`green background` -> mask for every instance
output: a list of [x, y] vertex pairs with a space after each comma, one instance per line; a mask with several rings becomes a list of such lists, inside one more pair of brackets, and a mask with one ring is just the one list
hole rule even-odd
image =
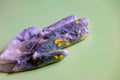
[[120, 80], [120, 0], [0, 0], [0, 51], [2, 51], [5, 47], [14, 37], [17, 33], [28, 27], [33, 26], [37, 26], [41, 28], [42, 28], [51, 24], [63, 18], [72, 14], [77, 15], [79, 18], [86, 17], [90, 19], [90, 23], [89, 26], [90, 30], [90, 34], [88, 38], [83, 41], [68, 48], [66, 49], [69, 51], [69, 55], [62, 61], [58, 63], [34, 70], [14, 74], [10, 74], [0, 73], [0, 80]]

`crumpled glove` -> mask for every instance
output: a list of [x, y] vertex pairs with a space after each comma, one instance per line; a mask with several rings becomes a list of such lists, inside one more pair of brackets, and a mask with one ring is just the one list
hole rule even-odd
[[89, 21], [87, 18], [83, 18], [77, 19], [77, 17], [73, 15], [71, 15], [49, 26], [44, 28], [41, 31], [39, 28], [35, 27], [30, 27], [26, 29], [25, 29], [17, 35], [16, 36], [5, 49], [0, 56], [0, 71], [8, 73], [15, 72], [23, 71], [37, 68], [45, 66], [49, 64], [55, 63], [60, 61], [69, 53], [65, 50], [62, 50], [65, 48], [72, 45], [73, 44], [79, 42], [83, 40], [88, 36], [89, 32], [88, 25]]

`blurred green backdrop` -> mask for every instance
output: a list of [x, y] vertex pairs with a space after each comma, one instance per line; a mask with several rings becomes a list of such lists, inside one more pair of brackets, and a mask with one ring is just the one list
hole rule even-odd
[[13, 38], [17, 33], [21, 31], [25, 28], [32, 26], [37, 26], [41, 28], [49, 25], [67, 16], [72, 14], [76, 15], [80, 18], [82, 17], [86, 17], [90, 19], [90, 23], [89, 26], [90, 30], [90, 34], [88, 38], [81, 42], [66, 49], [68, 50], [70, 54], [64, 60], [59, 63], [58, 63], [34, 70], [9, 75], [4, 73], [0, 73], [0, 80], [120, 80], [120, 0], [0, 0], [0, 51], [2, 51], [5, 47]]

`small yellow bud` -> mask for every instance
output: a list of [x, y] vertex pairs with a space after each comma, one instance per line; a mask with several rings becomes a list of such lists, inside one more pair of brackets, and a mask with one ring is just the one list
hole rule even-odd
[[56, 59], [60, 58], [56, 55], [53, 57]]
[[65, 56], [61, 55], [60, 54], [59, 59], [61, 59]]
[[74, 23], [79, 24], [80, 20], [78, 19], [74, 21], [76, 22]]
[[62, 42], [62, 40], [61, 39], [57, 39], [56, 41], [55, 39], [55, 45], [56, 43], [59, 47], [63, 45]]

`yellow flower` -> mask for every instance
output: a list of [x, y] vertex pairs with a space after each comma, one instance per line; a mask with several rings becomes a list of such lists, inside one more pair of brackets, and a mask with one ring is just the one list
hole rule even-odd
[[55, 55], [54, 58], [57, 59], [63, 59], [64, 56], [62, 55]]
[[78, 19], [74, 21], [76, 22], [74, 23], [79, 24], [80, 20]]
[[60, 58], [56, 55], [53, 57], [56, 59]]
[[56, 43], [59, 47], [63, 45], [62, 42], [62, 40], [61, 39], [57, 39], [56, 41], [55, 39], [55, 45]]

